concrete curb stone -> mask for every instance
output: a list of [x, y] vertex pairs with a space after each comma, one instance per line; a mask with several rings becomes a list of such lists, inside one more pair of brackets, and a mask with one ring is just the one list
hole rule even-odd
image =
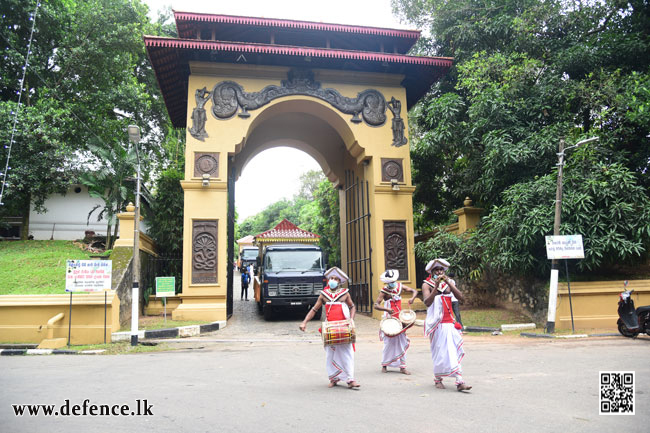
[[48, 349], [0, 349], [0, 356], [9, 356], [32, 355], [74, 355], [81, 354], [88, 355], [97, 354], [105, 352], [103, 349], [99, 350], [90, 350], [78, 351], [70, 350]]
[[[172, 328], [153, 330], [138, 330], [138, 339], [170, 339], [179, 337], [184, 338], [197, 336], [216, 331], [226, 326], [226, 321], [218, 321], [207, 324], [201, 325], [189, 325], [176, 328]], [[78, 351], [62, 349], [36, 349], [35, 345], [27, 344], [21, 344], [16, 347], [6, 348], [0, 348], [0, 356], [42, 355], [69, 355], [84, 354], [89, 355], [102, 353], [106, 350], [90, 350]], [[126, 341], [130, 341], [131, 335], [130, 331], [112, 333], [112, 342]], [[3, 347], [10, 346], [5, 344]]]

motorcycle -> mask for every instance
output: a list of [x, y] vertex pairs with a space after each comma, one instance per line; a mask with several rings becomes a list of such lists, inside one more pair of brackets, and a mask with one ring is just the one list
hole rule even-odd
[[[619, 295], [618, 308], [618, 312], [619, 318], [617, 322], [619, 332], [624, 336], [630, 338], [636, 338], [641, 332], [650, 335], [650, 306], [642, 306], [635, 309], [634, 302], [631, 297], [633, 290], [625, 290]], [[628, 281], [625, 280], [624, 289], [627, 289]]]

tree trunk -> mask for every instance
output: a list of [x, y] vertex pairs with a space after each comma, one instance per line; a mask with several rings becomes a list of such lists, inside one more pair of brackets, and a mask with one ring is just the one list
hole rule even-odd
[[107, 241], [106, 249], [112, 249], [114, 243], [117, 238], [117, 236], [119, 225], [119, 219], [116, 219], [114, 230], [114, 235], [113, 233], [112, 242], [109, 244]]

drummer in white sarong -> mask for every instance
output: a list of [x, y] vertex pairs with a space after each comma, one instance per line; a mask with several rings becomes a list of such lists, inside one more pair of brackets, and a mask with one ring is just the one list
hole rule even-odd
[[[304, 333], [307, 324], [321, 307], [325, 305], [326, 320], [330, 322], [344, 320], [354, 320], [356, 309], [348, 290], [341, 287], [349, 278], [339, 267], [334, 267], [327, 270], [324, 275], [328, 280], [328, 284], [322, 291], [314, 307], [309, 311], [299, 327]], [[357, 389], [361, 386], [354, 378], [354, 348], [352, 343], [325, 345], [326, 357], [326, 366], [329, 379], [329, 387], [335, 387], [340, 380], [344, 380], [350, 389]]]
[[[380, 311], [384, 311], [383, 319], [393, 317], [399, 320], [399, 314], [402, 309], [401, 294], [403, 290], [411, 292], [413, 296], [408, 300], [409, 305], [412, 305], [417, 294], [416, 290], [397, 282], [399, 275], [399, 270], [387, 270], [380, 276], [380, 280], [385, 283], [373, 307]], [[394, 336], [387, 336], [380, 329], [379, 336], [381, 341], [383, 341], [382, 366], [382, 372], [386, 373], [388, 367], [399, 368], [401, 373], [408, 375], [412, 374], [407, 370], [406, 363], [406, 353], [410, 345], [410, 341], [404, 331]]]
[[432, 277], [425, 280], [422, 289], [424, 303], [428, 307], [425, 323], [425, 334], [429, 337], [432, 357], [436, 388], [445, 389], [442, 382], [444, 377], [454, 377], [456, 386], [458, 391], [466, 391], [472, 388], [463, 381], [461, 362], [464, 356], [462, 332], [460, 324], [455, 320], [452, 310], [452, 302], [455, 296], [461, 302], [464, 296], [457, 288], [454, 280], [445, 275], [445, 271], [451, 265], [445, 259], [436, 259], [429, 262], [426, 267], [427, 272], [431, 272]]

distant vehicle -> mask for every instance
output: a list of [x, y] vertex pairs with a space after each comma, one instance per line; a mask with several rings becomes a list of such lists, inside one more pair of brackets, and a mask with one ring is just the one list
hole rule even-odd
[[[326, 281], [324, 277], [326, 262], [321, 248], [314, 245], [292, 244], [274, 245], [265, 247], [259, 266], [259, 299], [258, 304], [259, 310], [263, 313], [265, 320], [271, 320], [276, 312], [283, 310], [299, 309], [306, 312], [314, 306]], [[322, 308], [316, 315], [316, 319], [320, 319]]]
[[244, 268], [248, 268], [252, 264], [256, 267], [256, 261], [260, 250], [256, 247], [246, 247], [241, 250], [240, 256], [240, 272]]

